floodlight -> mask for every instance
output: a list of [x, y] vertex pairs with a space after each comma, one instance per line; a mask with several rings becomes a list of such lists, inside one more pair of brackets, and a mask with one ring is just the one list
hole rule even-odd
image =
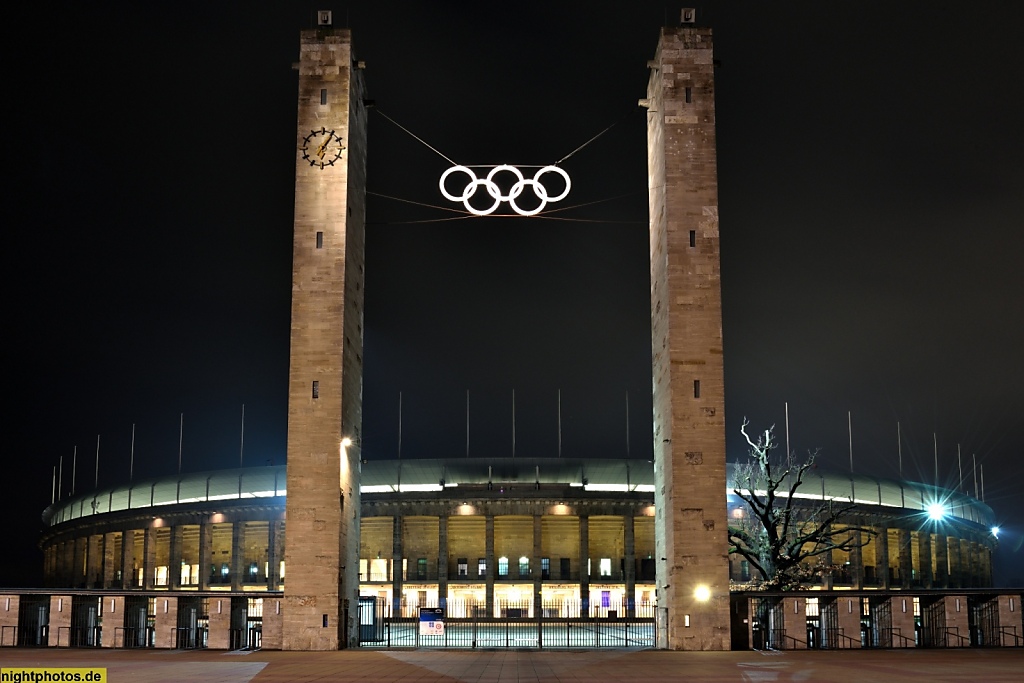
[[695, 588], [694, 595], [695, 599], [700, 602], [706, 602], [710, 599], [711, 595], [711, 591], [709, 587], [705, 585], [699, 585]]
[[945, 506], [940, 503], [930, 503], [926, 509], [930, 520], [937, 521], [941, 521], [946, 516], [947, 512]]
[[994, 525], [991, 529], [992, 536], [998, 538], [998, 536], [1000, 532], [1000, 527]]

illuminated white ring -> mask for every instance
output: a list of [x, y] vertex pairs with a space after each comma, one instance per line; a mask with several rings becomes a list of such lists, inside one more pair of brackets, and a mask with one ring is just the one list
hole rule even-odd
[[570, 179], [566, 171], [556, 166], [550, 165], [542, 168], [535, 174], [533, 180], [537, 183], [537, 187], [541, 187], [539, 180], [544, 173], [550, 172], [554, 172], [562, 176], [565, 182], [565, 188], [563, 192], [557, 196], [551, 197], [547, 197], [547, 201], [556, 202], [564, 198], [569, 194], [571, 187]]
[[[445, 182], [449, 175], [456, 171], [460, 171], [466, 174], [470, 177], [470, 183], [466, 188], [472, 187], [472, 184], [477, 181], [475, 173], [470, 169], [461, 165], [456, 165], [446, 170], [442, 175], [439, 182], [439, 187], [443, 196], [451, 201], [464, 201], [468, 197], [465, 189], [462, 196], [456, 196], [449, 193], [445, 187]], [[472, 196], [472, 191], [470, 191], [468, 196]]]
[[[519, 169], [510, 165], [499, 165], [490, 171], [486, 177], [488, 191], [493, 197], [497, 198], [501, 201], [508, 201], [520, 195], [523, 189], [524, 177]], [[503, 171], [510, 171], [516, 176], [517, 181], [510, 190], [509, 195], [506, 196], [501, 194], [499, 186], [495, 183], [493, 179], [495, 175]]]
[[[556, 166], [546, 166], [539, 169], [532, 179], [526, 179], [518, 168], [507, 164], [502, 164], [493, 168], [484, 179], [479, 179], [473, 170], [466, 166], [456, 165], [446, 170], [442, 175], [439, 182], [439, 188], [443, 196], [451, 201], [461, 201], [469, 213], [479, 216], [489, 215], [495, 211], [502, 201], [508, 201], [512, 209], [519, 215], [530, 216], [540, 213], [548, 203], [558, 201], [567, 196], [571, 188], [570, 178], [564, 170]], [[554, 172], [562, 176], [567, 186], [558, 196], [549, 196], [546, 189], [540, 181], [541, 176], [548, 172]], [[448, 177], [456, 171], [464, 173], [470, 178], [461, 195], [453, 195], [446, 190], [445, 183]], [[484, 210], [474, 208], [469, 202], [481, 184], [495, 201], [490, 207]], [[535, 209], [529, 210], [519, 207], [515, 201], [523, 192], [527, 185], [531, 186], [540, 203]], [[502, 193], [500, 188], [494, 180], [494, 176], [502, 172], [512, 172], [518, 180], [512, 185], [507, 195]]]
[[[525, 216], [530, 216], [535, 215], [544, 209], [549, 200], [546, 189], [535, 179], [521, 180], [510, 192], [508, 200], [510, 205], [517, 214]], [[515, 198], [523, 191], [515, 192], [516, 188], [524, 187], [527, 185], [533, 186], [534, 191], [540, 202], [536, 208], [532, 210], [527, 210], [520, 208], [515, 202]]]

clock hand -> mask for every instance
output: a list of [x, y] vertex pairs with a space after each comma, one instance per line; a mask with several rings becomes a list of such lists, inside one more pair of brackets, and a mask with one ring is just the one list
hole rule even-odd
[[325, 155], [325, 147], [329, 144], [333, 137], [333, 132], [330, 132], [324, 142], [318, 147], [317, 152], [317, 156], [322, 159]]

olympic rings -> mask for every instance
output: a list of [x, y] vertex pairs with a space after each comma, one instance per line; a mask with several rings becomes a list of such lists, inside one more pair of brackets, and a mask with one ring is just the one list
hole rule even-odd
[[[556, 202], [566, 197], [571, 189], [570, 177], [563, 169], [552, 165], [541, 167], [531, 179], [525, 178], [523, 174], [517, 167], [503, 164], [494, 167], [484, 179], [479, 179], [471, 168], [461, 165], [454, 166], [445, 171], [440, 178], [439, 187], [443, 196], [451, 201], [461, 201], [469, 213], [479, 216], [484, 216], [493, 213], [501, 203], [506, 201], [517, 214], [524, 216], [532, 216], [541, 212], [549, 202]], [[561, 175], [565, 182], [565, 189], [556, 196], [550, 196], [540, 180], [543, 174], [551, 172]], [[446, 190], [445, 182], [453, 172], [463, 172], [470, 178], [461, 195], [453, 195]], [[488, 208], [481, 210], [472, 206], [470, 200], [480, 186], [485, 187], [487, 194], [495, 200]], [[535, 209], [523, 209], [515, 203], [529, 185], [541, 203]], [[506, 196], [493, 178], [500, 173], [512, 173], [516, 180]]]

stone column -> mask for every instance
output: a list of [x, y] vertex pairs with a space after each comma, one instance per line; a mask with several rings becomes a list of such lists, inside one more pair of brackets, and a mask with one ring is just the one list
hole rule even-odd
[[976, 557], [974, 543], [968, 540], [962, 542], [965, 549], [966, 560], [965, 565], [965, 578], [964, 587], [974, 587], [976, 584]]
[[209, 602], [209, 616], [207, 641], [209, 649], [228, 649], [230, 645], [231, 611], [233, 600], [229, 597], [210, 597]]
[[578, 562], [580, 581], [580, 596], [581, 602], [580, 617], [589, 617], [590, 613], [590, 587], [589, 564], [589, 515], [580, 514], [579, 517], [579, 558]]
[[161, 596], [156, 600], [155, 629], [155, 648], [175, 648], [177, 644], [177, 632], [178, 598], [169, 596]]
[[847, 594], [837, 599], [838, 625], [842, 633], [851, 639], [840, 638], [836, 646], [841, 649], [856, 648], [862, 647], [860, 634], [861, 602], [860, 597], [851, 597]]
[[635, 533], [634, 516], [631, 512], [624, 516], [624, 534], [625, 574], [624, 578], [625, 590], [625, 601], [626, 617], [635, 618], [636, 572], [635, 545]]
[[169, 549], [168, 586], [170, 590], [179, 590], [181, 586], [182, 544], [183, 538], [183, 527], [179, 525], [170, 528]]
[[954, 588], [959, 588], [963, 587], [963, 582], [961, 558], [961, 551], [959, 539], [955, 537], [949, 537], [947, 540], [947, 549], [950, 572], [949, 585]]
[[543, 580], [543, 575], [541, 563], [542, 557], [542, 518], [540, 514], [533, 514], [533, 547], [531, 565], [531, 571], [533, 582], [533, 605], [534, 617], [539, 620], [542, 616], [543, 602], [542, 598]]
[[403, 586], [404, 579], [403, 572], [402, 521], [401, 515], [394, 515], [393, 520], [392, 578], [392, 615], [396, 617], [401, 616], [402, 612]]
[[487, 617], [494, 617], [494, 588], [496, 568], [495, 563], [494, 538], [494, 515], [489, 513], [485, 517], [485, 550], [486, 568], [485, 609]]
[[88, 588], [102, 588], [103, 572], [103, 545], [104, 539], [102, 535], [90, 535], [88, 539], [86, 553], [86, 582], [85, 586]]
[[74, 539], [72, 546], [71, 579], [70, 586], [84, 588], [87, 580], [85, 569], [87, 557], [88, 537], [79, 537]]
[[782, 598], [783, 626], [787, 637], [782, 644], [783, 648], [802, 649], [807, 649], [806, 634], [806, 599], [801, 597]]
[[70, 634], [69, 629], [71, 625], [72, 599], [71, 595], [52, 595], [50, 599], [50, 606], [48, 628], [48, 647], [55, 647], [59, 646], [67, 647], [70, 643]]
[[912, 537], [911, 532], [906, 529], [898, 529], [900, 579], [901, 587], [906, 589], [911, 587], [913, 575], [913, 568], [911, 547]]
[[939, 588], [949, 588], [949, 582], [947, 542], [947, 536], [943, 533], [938, 533], [935, 537], [935, 562], [934, 587]]
[[934, 587], [932, 567], [931, 538], [931, 533], [924, 531], [920, 531], [918, 537], [918, 543], [919, 567], [922, 586], [929, 589]]
[[448, 517], [446, 512], [439, 516], [438, 556], [437, 561], [438, 597], [438, 606], [444, 610], [447, 606], [449, 561], [448, 554]]
[[991, 548], [984, 544], [979, 544], [979, 550], [981, 562], [981, 567], [980, 586], [992, 586], [993, 582], [992, 561], [992, 552]]
[[143, 565], [144, 569], [143, 576], [143, 587], [148, 590], [153, 588], [155, 582], [156, 560], [156, 528], [149, 526], [144, 529], [143, 558], [144, 556]]
[[879, 586], [883, 589], [890, 589], [889, 566], [888, 529], [883, 526], [876, 528], [877, 533], [874, 538], [876, 562], [876, 575], [879, 581]]
[[116, 532], [110, 532], [103, 535], [103, 557], [102, 580], [102, 588], [107, 589], [114, 588], [114, 580], [116, 569], [115, 544], [116, 540]]
[[244, 559], [244, 522], [235, 520], [232, 524], [231, 576], [231, 586], [232, 590], [241, 590], [245, 575], [246, 569]]
[[122, 551], [121, 555], [122, 589], [131, 589], [136, 587], [135, 570], [136, 559], [134, 551], [135, 539], [135, 529], [125, 529], [122, 533]]
[[850, 552], [850, 565], [852, 584], [855, 589], [862, 589], [864, 585], [864, 576], [863, 549], [860, 544], [862, 543], [862, 532], [856, 531], [852, 534], [854, 545]]
[[203, 519], [199, 526], [199, 540], [198, 544], [199, 564], [199, 569], [198, 584], [199, 590], [209, 590], [210, 586], [210, 579], [212, 560], [212, 525], [207, 519]]

